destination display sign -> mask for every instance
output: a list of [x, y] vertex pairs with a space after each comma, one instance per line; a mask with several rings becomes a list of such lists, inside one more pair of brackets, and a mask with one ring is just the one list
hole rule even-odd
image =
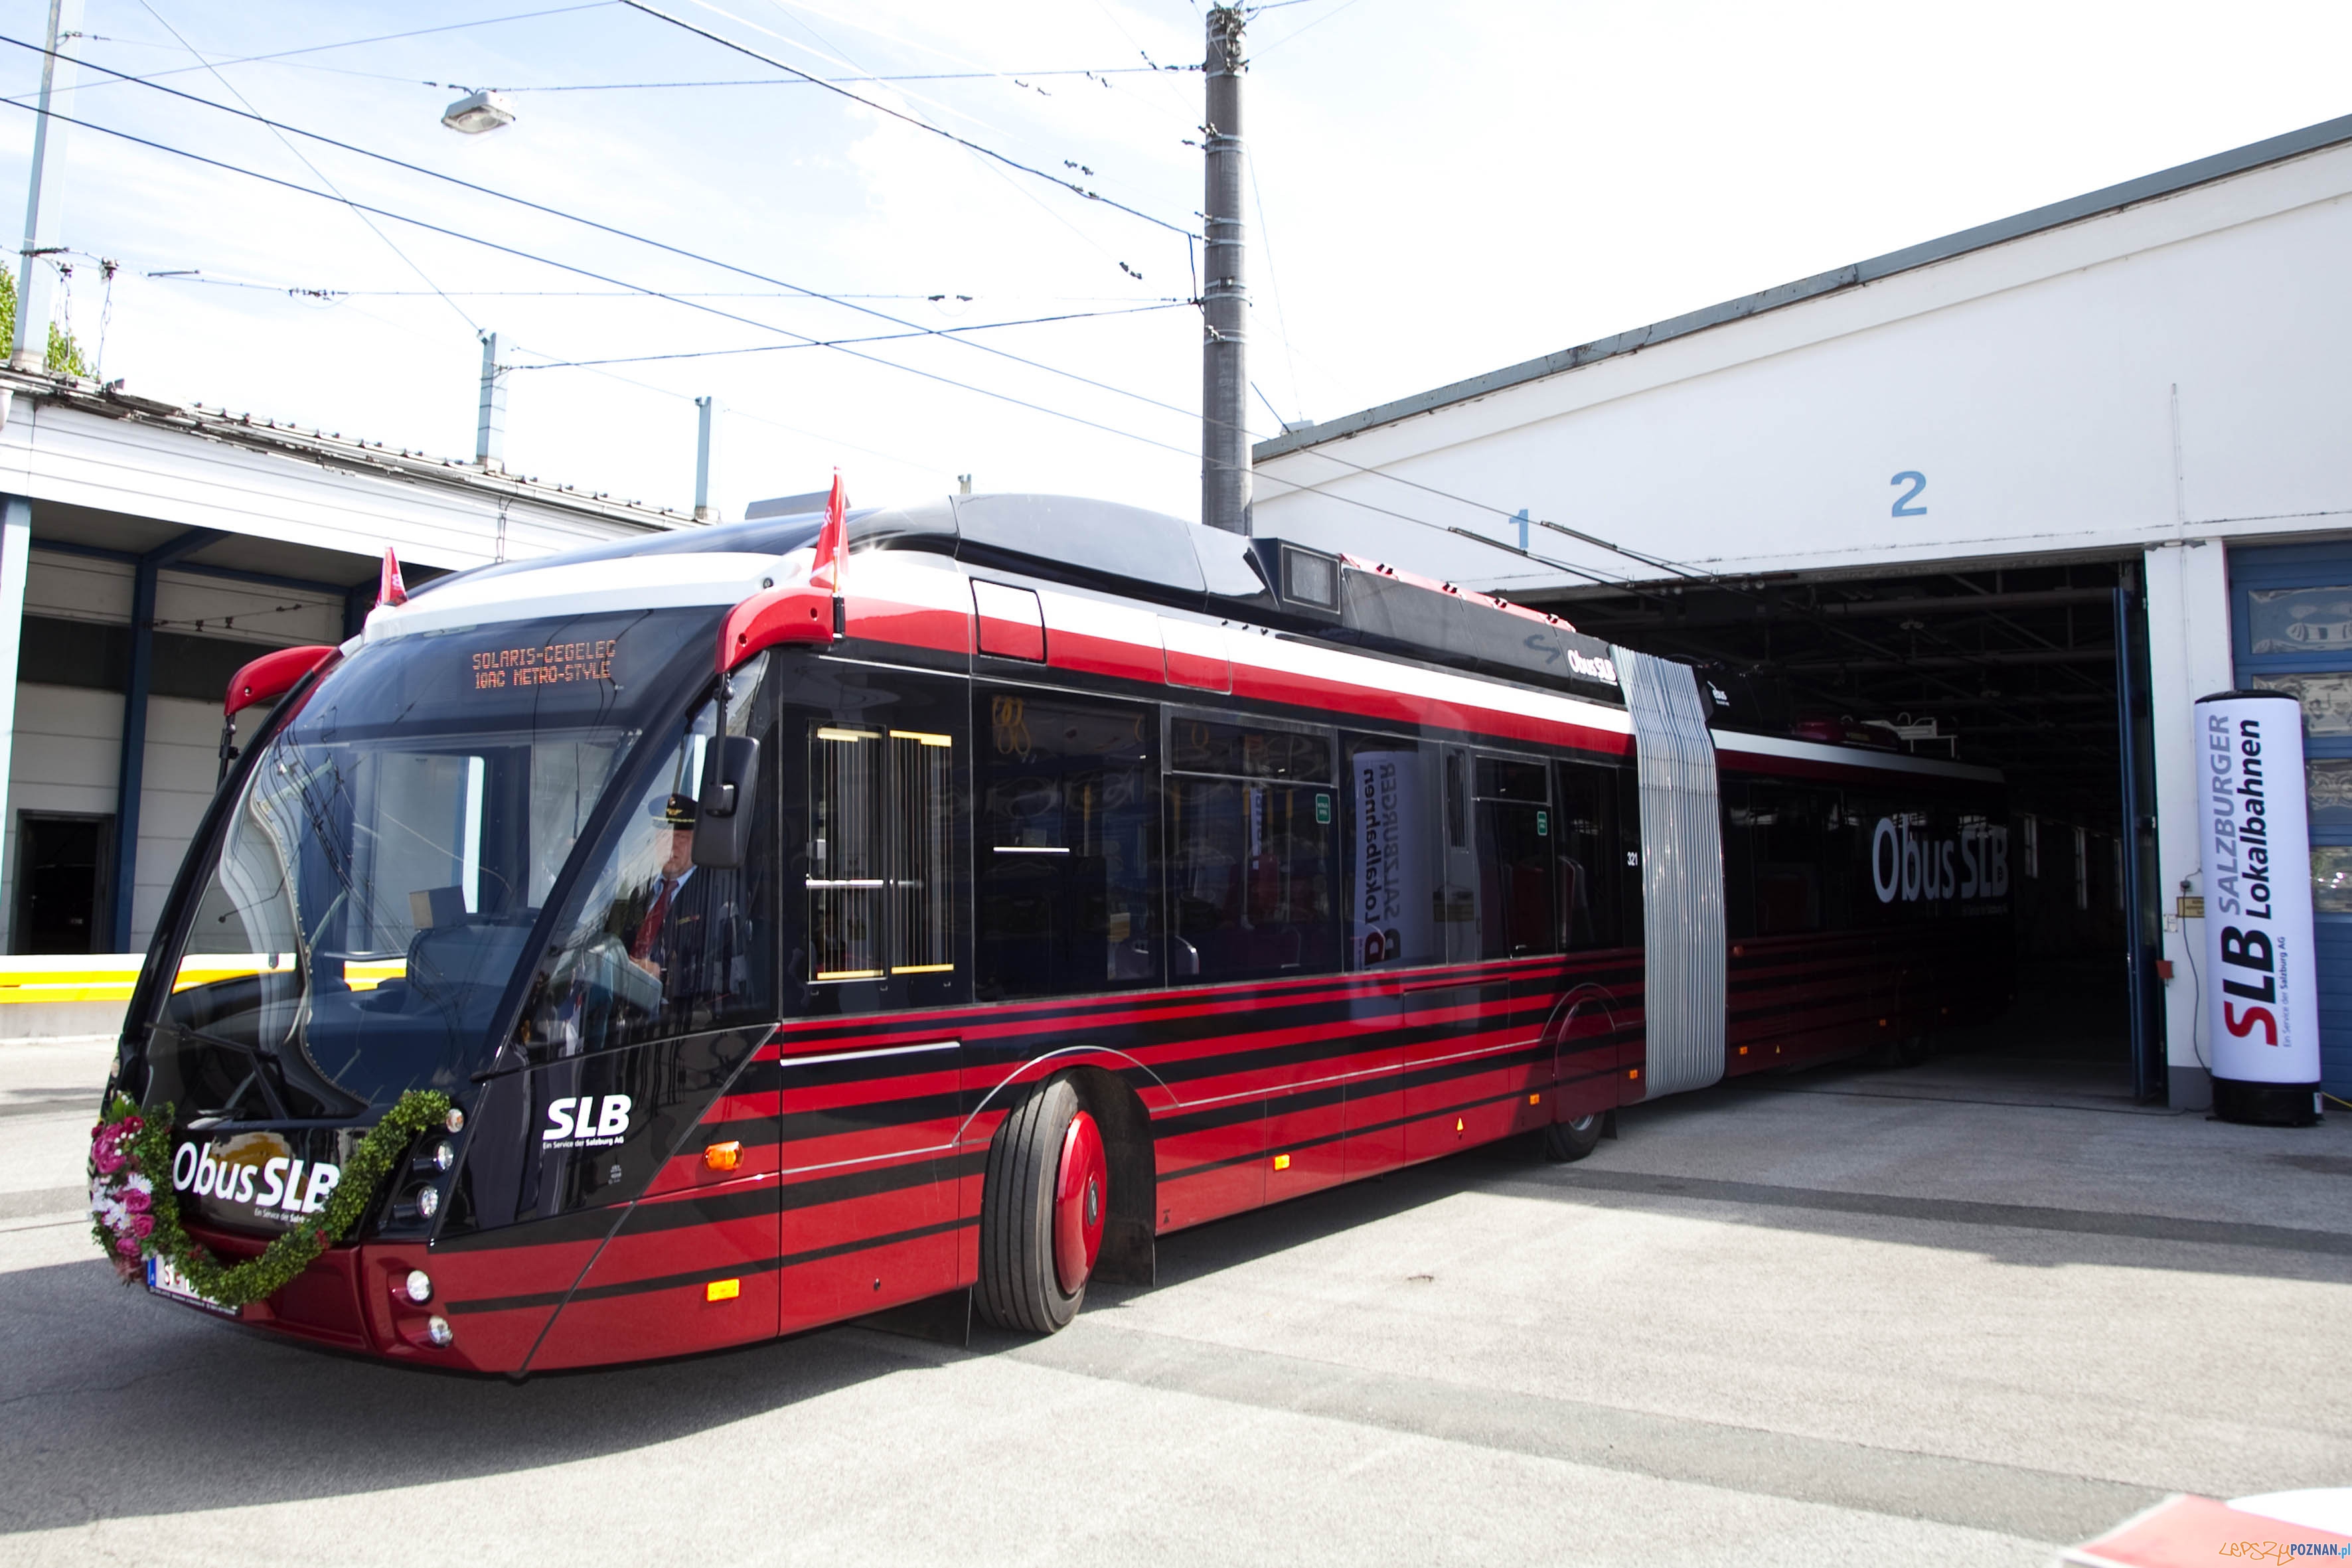
[[498, 647], [474, 652], [471, 657], [471, 672], [475, 689], [489, 690], [511, 688], [564, 684], [578, 681], [611, 681], [616, 637]]
[[663, 673], [676, 666], [681, 678], [691, 678], [689, 649], [715, 642], [717, 607], [579, 614], [384, 638], [362, 647], [329, 677], [295, 722], [294, 735], [302, 742], [351, 739], [430, 725], [529, 722], [537, 726], [579, 722], [624, 723], [639, 704], [664, 692]]

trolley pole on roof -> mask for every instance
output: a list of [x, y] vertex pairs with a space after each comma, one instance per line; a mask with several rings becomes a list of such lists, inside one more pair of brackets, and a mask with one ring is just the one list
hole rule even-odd
[[1202, 304], [1204, 321], [1202, 521], [1206, 524], [1246, 535], [1251, 531], [1251, 454], [1246, 426], [1246, 298], [1244, 275], [1242, 85], [1244, 17], [1239, 5], [1218, 5], [1206, 13], [1206, 97]]

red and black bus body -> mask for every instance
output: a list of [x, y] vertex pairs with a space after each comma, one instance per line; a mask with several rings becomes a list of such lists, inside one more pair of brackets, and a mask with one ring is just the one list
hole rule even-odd
[[[1047, 1237], [1066, 1308], [1094, 1277], [1148, 1283], [1156, 1236], [1515, 1134], [1580, 1154], [1615, 1108], [1726, 1077], [1848, 1056], [2000, 1011], [2009, 997], [2005, 804], [1997, 773], [1884, 751], [1739, 731], [1717, 711], [1679, 780], [1644, 763], [1644, 721], [1618, 692], [1627, 655], [1531, 613], [1352, 561], [1090, 502], [992, 496], [854, 517], [836, 608], [807, 585], [816, 519], [737, 524], [460, 574], [377, 615], [271, 714], [225, 784], [184, 868], [126, 1025], [118, 1081], [147, 1104], [175, 1103], [190, 1231], [225, 1258], [251, 1255], [299, 1216], [295, 1161], [336, 1163], [404, 1088], [440, 1088], [460, 1109], [380, 1194], [363, 1230], [243, 1319], [280, 1332], [421, 1364], [510, 1373], [698, 1352], [983, 1289], [1025, 1264], [1011, 1237], [1012, 1118], [1058, 1082], [1101, 1149], [1081, 1215], [1068, 1188], [1080, 1133], [1068, 1132]], [[268, 954], [233, 981], [189, 980], [199, 952]], [[1644, 1004], [1673, 950], [1673, 1051]], [[1689, 714], [1712, 705], [1684, 667], [1647, 663]], [[741, 792], [734, 864], [715, 827], [719, 785]]]

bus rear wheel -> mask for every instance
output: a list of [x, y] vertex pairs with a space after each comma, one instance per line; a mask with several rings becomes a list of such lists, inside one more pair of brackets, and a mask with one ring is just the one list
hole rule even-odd
[[1099, 1251], [1108, 1208], [1108, 1163], [1099, 1128], [1068, 1079], [1054, 1079], [1029, 1096], [1010, 1112], [992, 1141], [982, 1196], [978, 1302], [983, 1316], [998, 1327], [1042, 1334], [1058, 1331], [1076, 1316]]
[[1595, 1112], [1563, 1122], [1554, 1122], [1543, 1130], [1541, 1147], [1544, 1157], [1552, 1163], [1567, 1163], [1580, 1160], [1591, 1152], [1602, 1137], [1603, 1119], [1601, 1113]]

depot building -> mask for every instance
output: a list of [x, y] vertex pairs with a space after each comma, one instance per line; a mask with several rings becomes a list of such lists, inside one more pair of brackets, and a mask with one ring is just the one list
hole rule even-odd
[[1255, 447], [1257, 530], [1385, 561], [1548, 609], [1625, 646], [1704, 662], [1738, 725], [1847, 724], [1887, 745], [2000, 767], [2008, 777], [2020, 990], [2011, 1032], [2029, 1068], [2108, 1073], [2118, 1092], [2196, 1109], [2210, 1102], [2202, 854], [2192, 703], [2230, 689], [2284, 690], [2304, 708], [2323, 1081], [2331, 1095], [2352, 1097], [2352, 122], [2347, 117], [1280, 436]]
[[691, 525], [690, 515], [541, 482], [485, 461], [444, 458], [206, 407], [163, 403], [74, 378], [0, 370], [0, 773], [7, 792], [0, 816], [0, 909], [8, 955], [0, 959], [0, 1037], [112, 1033], [168, 890], [220, 776], [224, 699], [231, 678], [246, 662], [280, 647], [343, 642], [375, 605], [384, 551], [395, 551], [410, 587], [447, 571]]

